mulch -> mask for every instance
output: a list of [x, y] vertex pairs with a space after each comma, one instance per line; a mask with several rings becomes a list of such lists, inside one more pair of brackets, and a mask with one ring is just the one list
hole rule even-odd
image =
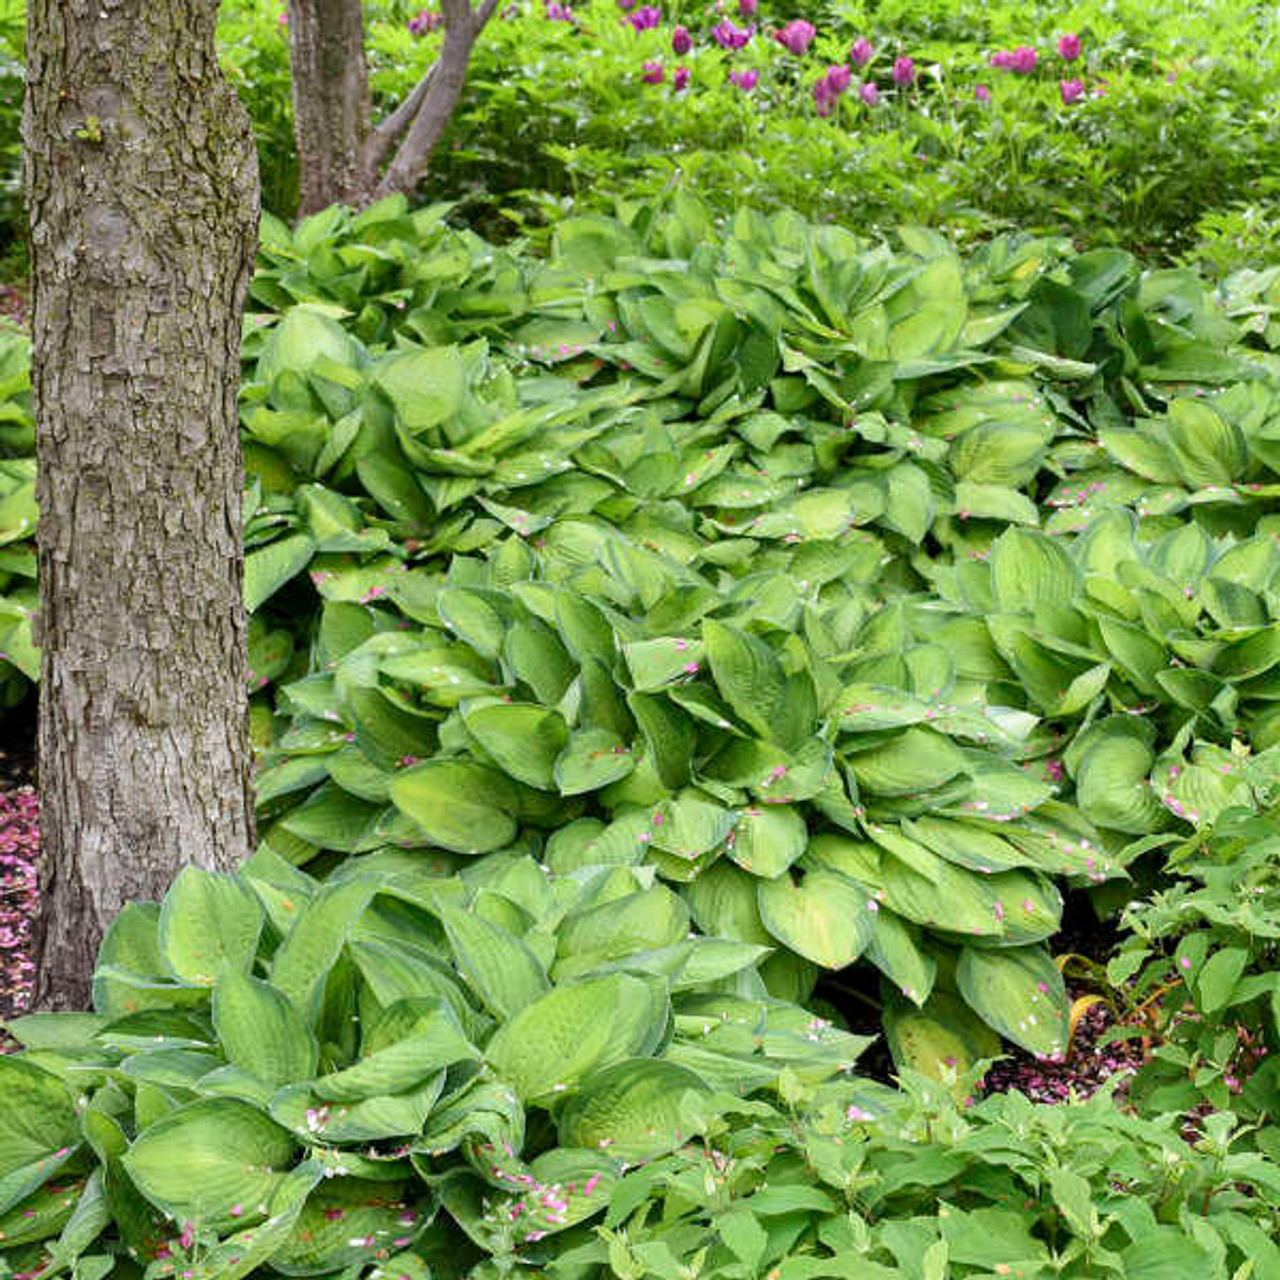
[[34, 699], [25, 706], [4, 712], [5, 739], [0, 751], [0, 1019], [22, 1012], [30, 998], [33, 968], [30, 958], [30, 930], [38, 899], [36, 865], [39, 849], [39, 807], [35, 784]]

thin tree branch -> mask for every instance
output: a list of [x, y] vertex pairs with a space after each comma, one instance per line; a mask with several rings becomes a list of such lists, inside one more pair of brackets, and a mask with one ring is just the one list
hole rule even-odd
[[481, 7], [473, 16], [474, 32], [477, 37], [491, 17], [497, 6], [499, 0], [483, 0]]
[[390, 150], [409, 127], [426, 100], [432, 79], [438, 64], [433, 64], [420, 79], [407, 97], [368, 134], [361, 150], [361, 169], [372, 181], [376, 181], [377, 175]]

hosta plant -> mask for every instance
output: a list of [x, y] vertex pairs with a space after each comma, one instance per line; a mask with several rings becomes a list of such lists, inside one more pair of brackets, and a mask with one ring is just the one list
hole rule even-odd
[[385, 854], [356, 860], [321, 882], [263, 851], [236, 877], [185, 868], [161, 904], [130, 904], [107, 932], [94, 980], [94, 1013], [19, 1017], [8, 1026], [26, 1052], [0, 1059], [0, 1239], [11, 1274], [185, 1276], [221, 1280], [260, 1274], [358, 1276], [380, 1262], [409, 1276], [461, 1275], [482, 1256], [534, 1261], [603, 1210], [624, 1169], [690, 1142], [726, 1107], [772, 1108], [783, 1085], [835, 1092], [845, 1104], [879, 1113], [889, 1092], [849, 1076], [865, 1041], [765, 992], [755, 973], [766, 947], [690, 936], [684, 904], [643, 870], [624, 867], [554, 876], [527, 858], [505, 853], [474, 861], [466, 876], [440, 877], [420, 861]]

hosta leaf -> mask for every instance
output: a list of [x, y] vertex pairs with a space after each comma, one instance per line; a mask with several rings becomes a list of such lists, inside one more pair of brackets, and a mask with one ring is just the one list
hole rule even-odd
[[852, 964], [870, 944], [874, 932], [873, 914], [866, 895], [842, 877], [823, 871], [810, 872], [798, 886], [789, 874], [759, 884], [757, 892], [761, 919], [771, 935], [797, 953], [826, 968], [840, 969]]
[[902, 995], [921, 1007], [932, 992], [937, 966], [936, 959], [923, 948], [918, 930], [889, 911], [881, 909], [876, 912], [874, 929], [867, 953], [868, 957]]
[[727, 862], [721, 861], [702, 871], [696, 879], [682, 887], [681, 891], [697, 924], [706, 935], [762, 945], [770, 945], [774, 939], [762, 922], [758, 903], [756, 878]]
[[307, 1198], [286, 1241], [269, 1256], [272, 1269], [283, 1274], [301, 1276], [327, 1274], [355, 1264], [366, 1264], [375, 1256], [375, 1249], [385, 1249], [393, 1238], [413, 1236], [420, 1217], [412, 1201], [416, 1189], [412, 1184], [371, 1181], [348, 1177], [323, 1180]]
[[246, 611], [253, 613], [282, 586], [293, 578], [309, 564], [315, 552], [316, 544], [307, 534], [297, 533], [248, 552], [245, 557], [243, 594]]
[[558, 930], [557, 954], [562, 957], [585, 955], [604, 960], [625, 956], [633, 952], [665, 947], [685, 937], [689, 927], [689, 913], [683, 901], [662, 884], [653, 888], [608, 901], [567, 917]]
[[393, 804], [422, 828], [431, 842], [454, 852], [473, 854], [487, 853], [507, 845], [517, 833], [514, 815], [519, 804], [516, 792], [505, 776], [497, 771], [465, 760], [436, 759], [397, 773], [390, 788]]
[[502, 1019], [508, 1019], [548, 990], [549, 985], [543, 965], [520, 939], [498, 925], [470, 912], [450, 908], [442, 912], [441, 917], [460, 971], [487, 1008]]
[[242, 879], [188, 865], [182, 869], [163, 901], [159, 923], [160, 956], [170, 973], [180, 981], [210, 987], [223, 970], [248, 972], [256, 954], [263, 921], [263, 909], [252, 889]]
[[1081, 573], [1060, 543], [1044, 534], [1029, 530], [1009, 529], [996, 540], [991, 551], [992, 586], [999, 609], [1010, 613], [1033, 612], [1041, 605], [1068, 605], [1081, 585]]
[[738, 865], [752, 874], [765, 879], [772, 879], [779, 876], [801, 857], [805, 850], [808, 838], [807, 826], [799, 810], [789, 805], [771, 805], [763, 809], [751, 808], [744, 809], [731, 833], [726, 853]]
[[889, 796], [912, 795], [938, 787], [954, 778], [964, 770], [966, 762], [963, 753], [949, 738], [925, 728], [914, 725], [882, 745], [849, 756], [850, 768], [860, 787], [878, 795]]
[[959, 998], [941, 991], [935, 991], [921, 1009], [900, 999], [890, 999], [885, 1006], [885, 1031], [894, 1063], [943, 1082], [964, 1074], [980, 1060], [997, 1057], [1000, 1052], [1000, 1039]]
[[627, 776], [634, 770], [636, 763], [633, 751], [617, 734], [606, 728], [586, 728], [571, 734], [565, 747], [555, 762], [553, 770], [555, 783], [562, 795], [577, 795], [601, 789], [611, 783]]
[[373, 1028], [376, 1035], [390, 1019], [406, 1024], [403, 1036], [381, 1047], [365, 1047], [364, 1056], [352, 1066], [317, 1078], [310, 1085], [315, 1096], [327, 1102], [360, 1102], [420, 1088], [428, 1078], [442, 1068], [477, 1057], [478, 1053], [462, 1033], [447, 1002], [437, 997], [419, 997], [388, 1009], [381, 1022]]
[[286, 997], [304, 1018], [314, 1024], [319, 1011], [319, 1002], [330, 970], [337, 960], [350, 930], [369, 903], [376, 886], [368, 879], [353, 879], [323, 886], [312, 899], [276, 952], [272, 962], [270, 978], [272, 985]]
[[717, 622], [707, 621], [703, 631], [709, 662], [719, 692], [737, 715], [765, 738], [773, 738], [773, 713], [783, 693], [784, 678], [776, 657], [764, 642], [757, 637]]
[[639, 1162], [667, 1153], [687, 1140], [687, 1096], [709, 1094], [708, 1085], [689, 1068], [658, 1059], [629, 1059], [598, 1070], [586, 1078], [558, 1116], [558, 1133], [563, 1146], [607, 1150], [616, 1159]]
[[621, 973], [556, 987], [516, 1014], [498, 1030], [486, 1048], [486, 1059], [501, 1078], [511, 1084], [524, 1101], [540, 1101], [577, 1084], [589, 1071], [633, 1055], [636, 1047], [651, 1035], [653, 1010], [648, 988], [642, 980]]
[[[17, 1171], [51, 1159], [57, 1150], [78, 1146], [79, 1136], [72, 1096], [66, 1084], [54, 1074], [23, 1058], [4, 1056], [0, 1058], [0, 1094], [6, 1101], [0, 1113], [0, 1179], [6, 1180]], [[34, 1185], [44, 1181], [42, 1176]]]
[[296, 1147], [288, 1132], [256, 1108], [239, 1100], [216, 1098], [194, 1102], [170, 1112], [139, 1134], [122, 1161], [135, 1186], [154, 1206], [180, 1220], [200, 1221], [222, 1229], [236, 1225], [236, 1206], [241, 1212], [256, 1213], [259, 1205], [268, 1202], [287, 1177], [283, 1170], [292, 1162]]
[[285, 996], [269, 984], [237, 972], [226, 972], [219, 978], [213, 992], [213, 1020], [223, 1051], [230, 1062], [268, 1085], [276, 1086], [309, 1078], [316, 1070], [318, 1049], [310, 1028]]
[[957, 965], [956, 978], [960, 993], [972, 1009], [992, 1028], [1017, 1045], [1040, 1057], [1058, 1057], [1066, 1053], [1070, 1004], [1059, 969], [1042, 947], [983, 949], [963, 947]]
[[443, 1089], [446, 1073], [441, 1069], [418, 1088], [392, 1096], [381, 1095], [353, 1103], [327, 1103], [305, 1085], [289, 1085], [277, 1091], [270, 1101], [270, 1115], [305, 1141], [317, 1144], [358, 1144], [390, 1139], [408, 1139], [420, 1133]]
[[486, 705], [465, 704], [462, 713], [467, 730], [508, 776], [537, 788], [549, 790], [555, 787], [554, 769], [556, 761], [567, 744], [569, 734], [559, 713], [531, 704], [491, 703]]
[[1145, 835], [1158, 830], [1167, 823], [1167, 815], [1149, 785], [1148, 778], [1155, 754], [1139, 737], [1126, 731], [1127, 725], [1122, 720], [1112, 732], [1108, 721], [1093, 733], [1076, 766], [1077, 800], [1082, 815], [1097, 825], [1137, 835]]
[[631, 674], [633, 688], [643, 691], [650, 691], [663, 687], [672, 681], [697, 673], [704, 658], [704, 648], [701, 642], [675, 638], [662, 638], [651, 640], [639, 641], [624, 645], [622, 651]]

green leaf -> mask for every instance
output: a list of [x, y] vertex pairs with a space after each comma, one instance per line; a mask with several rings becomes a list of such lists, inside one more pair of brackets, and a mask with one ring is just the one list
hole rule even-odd
[[275, 953], [271, 967], [271, 982], [312, 1025], [316, 1022], [325, 982], [342, 949], [349, 931], [368, 905], [375, 889], [374, 883], [366, 878], [325, 885], [316, 893]]
[[637, 1047], [646, 1042], [652, 1031], [653, 1008], [648, 986], [640, 979], [622, 973], [556, 987], [523, 1009], [499, 1029], [486, 1048], [486, 1058], [498, 1075], [511, 1084], [525, 1102], [548, 1099], [574, 1086], [591, 1071], [636, 1054]]
[[1069, 605], [1082, 584], [1080, 571], [1060, 543], [1044, 534], [1029, 530], [1010, 528], [1001, 535], [992, 546], [991, 557], [992, 584], [998, 607], [1007, 613], [1029, 613], [1044, 605]]
[[461, 410], [466, 391], [466, 374], [462, 357], [457, 347], [436, 347], [430, 349], [394, 354], [380, 362], [373, 373], [373, 381], [391, 400], [401, 424], [411, 436], [418, 437], [454, 418]]
[[397, 773], [390, 786], [393, 804], [422, 828], [430, 842], [450, 851], [474, 855], [491, 852], [510, 843], [518, 830], [514, 816], [519, 804], [517, 793], [503, 774], [481, 765], [458, 759], [435, 759]]
[[748, 808], [743, 810], [731, 834], [732, 839], [727, 849], [728, 856], [743, 869], [764, 879], [773, 879], [780, 876], [802, 856], [808, 841], [807, 826], [800, 811], [791, 805], [770, 805], [764, 809]]
[[293, 1160], [296, 1147], [290, 1134], [256, 1108], [238, 1100], [219, 1098], [194, 1102], [170, 1112], [141, 1132], [122, 1161], [134, 1185], [155, 1207], [181, 1221], [197, 1221], [221, 1230], [236, 1225], [240, 1213], [257, 1213], [259, 1205], [268, 1202], [287, 1177], [283, 1171]]
[[829, 872], [816, 871], [808, 874], [798, 886], [788, 873], [774, 880], [760, 882], [757, 892], [761, 919], [769, 933], [797, 953], [826, 968], [841, 969], [851, 964], [866, 950], [872, 939], [874, 930], [872, 905], [865, 894], [844, 878]]
[[882, 745], [850, 755], [849, 766], [860, 787], [882, 796], [914, 795], [941, 786], [965, 770], [965, 756], [951, 739], [929, 729], [913, 726]]
[[1249, 960], [1248, 950], [1240, 947], [1224, 947], [1214, 952], [1201, 968], [1196, 980], [1200, 1009], [1206, 1013], [1212, 1013], [1227, 1006]]
[[703, 633], [708, 657], [718, 690], [736, 714], [765, 738], [772, 739], [774, 731], [774, 711], [783, 694], [784, 684], [783, 673], [773, 652], [758, 637], [714, 621], [704, 623]]
[[963, 947], [955, 974], [960, 993], [971, 1007], [989, 1026], [1027, 1051], [1045, 1057], [1061, 1057], [1067, 1050], [1069, 1002], [1060, 970], [1042, 947], [1019, 947], [994, 949]]
[[501, 1019], [508, 1019], [546, 992], [550, 986], [543, 966], [523, 942], [505, 929], [469, 911], [448, 909], [441, 912], [441, 917], [460, 971], [487, 1008]]
[[467, 729], [481, 746], [509, 776], [536, 788], [550, 790], [555, 787], [555, 763], [568, 742], [568, 732], [561, 715], [534, 704], [490, 703], [485, 705], [463, 704], [462, 715]]
[[613, 1158], [628, 1161], [645, 1161], [678, 1148], [691, 1136], [687, 1131], [688, 1095], [707, 1095], [711, 1090], [701, 1078], [686, 1067], [658, 1059], [628, 1059], [597, 1070], [585, 1079], [558, 1116], [558, 1132], [562, 1146], [607, 1150]]
[[555, 762], [553, 770], [555, 783], [562, 795], [577, 795], [598, 790], [630, 774], [637, 765], [633, 751], [615, 732], [605, 728], [585, 728], [571, 734], [565, 747]]
[[166, 968], [180, 982], [210, 987], [223, 971], [249, 972], [255, 958], [263, 922], [263, 908], [255, 893], [242, 878], [209, 871], [188, 864], [181, 871], [163, 900], [159, 923], [159, 951]]
[[248, 552], [245, 557], [243, 594], [246, 611], [253, 613], [281, 587], [304, 569], [313, 557], [316, 547], [312, 538], [303, 533], [297, 533]]
[[212, 1015], [221, 1046], [229, 1062], [269, 1085], [276, 1086], [309, 1078], [316, 1070], [318, 1048], [310, 1029], [287, 998], [269, 984], [237, 971], [227, 971], [220, 976], [214, 988]]
[[419, 1089], [441, 1069], [479, 1056], [463, 1034], [447, 1001], [437, 997], [417, 997], [391, 1005], [384, 1013], [381, 1020], [367, 1032], [363, 1056], [353, 1066], [316, 1078], [310, 1085], [315, 1096], [327, 1102], [357, 1103]]

